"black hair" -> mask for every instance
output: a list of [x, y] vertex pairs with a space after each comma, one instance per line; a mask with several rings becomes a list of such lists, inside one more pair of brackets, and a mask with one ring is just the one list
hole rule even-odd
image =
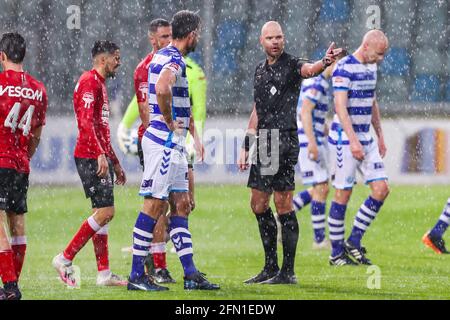
[[176, 13], [173, 17], [171, 22], [172, 28], [172, 35], [173, 39], [182, 39], [186, 37], [190, 32], [197, 30], [200, 26], [201, 21], [200, 17], [197, 13], [187, 10], [183, 10]]
[[166, 20], [161, 18], [159, 18], [151, 21], [149, 27], [149, 31], [150, 33], [154, 33], [157, 32], [158, 28], [161, 27], [169, 27], [170, 25], [169, 21]]
[[112, 42], [108, 40], [99, 40], [95, 42], [91, 52], [92, 52], [92, 57], [94, 58], [98, 55], [103, 53], [107, 53], [112, 54], [116, 51], [120, 49], [119, 46]]
[[0, 51], [5, 53], [8, 59], [14, 63], [18, 64], [23, 62], [26, 52], [26, 46], [25, 39], [18, 33], [4, 33], [0, 41]]

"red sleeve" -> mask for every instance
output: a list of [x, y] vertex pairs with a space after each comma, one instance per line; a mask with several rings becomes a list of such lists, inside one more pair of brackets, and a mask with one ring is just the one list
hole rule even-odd
[[96, 104], [99, 99], [98, 95], [102, 94], [94, 81], [82, 81], [79, 85], [76, 96], [75, 106], [77, 115], [78, 123], [79, 135], [85, 142], [90, 152], [94, 153], [97, 157], [105, 153], [97, 136], [95, 130], [94, 115]]
[[46, 88], [42, 85], [43, 98], [41, 107], [38, 114], [37, 121], [37, 126], [45, 126], [46, 122], [46, 113], [48, 106], [48, 99], [46, 91]]
[[144, 67], [138, 66], [135, 71], [134, 76], [134, 85], [138, 103], [142, 103], [146, 101], [148, 92], [148, 73]]
[[113, 165], [119, 164], [119, 161], [116, 155], [114, 149], [113, 151], [112, 145], [109, 149], [108, 155], [107, 155], [110, 160], [112, 161]]

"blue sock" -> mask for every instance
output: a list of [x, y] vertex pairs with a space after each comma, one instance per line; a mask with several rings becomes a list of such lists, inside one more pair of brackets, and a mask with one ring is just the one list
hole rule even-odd
[[321, 243], [325, 238], [326, 216], [325, 212], [326, 210], [326, 203], [316, 202], [318, 201], [312, 201], [311, 204], [311, 215], [314, 233], [314, 241], [317, 243]]
[[188, 229], [188, 219], [183, 217], [175, 216], [170, 218], [169, 229], [170, 237], [173, 243], [181, 263], [183, 267], [185, 276], [191, 275], [197, 271], [193, 261], [193, 248], [192, 244], [191, 235]]
[[361, 206], [355, 218], [353, 228], [350, 236], [348, 239], [349, 242], [356, 247], [359, 248], [361, 247], [361, 240], [364, 234], [371, 223], [375, 218], [380, 209], [383, 204], [383, 202], [372, 198], [370, 195], [366, 200]]
[[450, 197], [447, 202], [447, 204], [442, 213], [438, 221], [434, 227], [430, 232], [430, 235], [436, 238], [442, 238], [443, 235], [447, 229], [450, 223]]
[[311, 202], [312, 198], [308, 190], [306, 190], [299, 192], [293, 199], [293, 204], [295, 208], [296, 212], [300, 210]]
[[132, 269], [130, 275], [130, 280], [135, 280], [141, 277], [145, 274], [144, 261], [149, 252], [150, 244], [153, 238], [153, 234], [152, 234], [156, 221], [152, 218], [144, 213], [140, 212], [135, 224], [133, 232], [133, 252]]
[[342, 205], [337, 203], [333, 201], [330, 208], [328, 221], [329, 225], [329, 236], [331, 243], [332, 247], [332, 251], [331, 256], [336, 257], [344, 252], [344, 243], [345, 225], [344, 227], [345, 219], [346, 205]]

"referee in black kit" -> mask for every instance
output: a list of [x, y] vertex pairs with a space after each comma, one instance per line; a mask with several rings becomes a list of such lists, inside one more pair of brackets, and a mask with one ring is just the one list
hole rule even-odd
[[[294, 178], [295, 174], [294, 167], [297, 162], [299, 150], [296, 119], [296, 110], [302, 77], [307, 78], [318, 75], [328, 66], [333, 63], [342, 50], [334, 48], [334, 42], [330, 45], [323, 59], [314, 63], [303, 63], [301, 59], [284, 52], [284, 36], [280, 23], [273, 21], [269, 21], [262, 27], [260, 41], [267, 58], [256, 66], [254, 81], [254, 103], [247, 131], [238, 162], [240, 170], [246, 170], [249, 166], [249, 151], [253, 142], [257, 141], [257, 161], [252, 161], [248, 184], [251, 189], [251, 208], [256, 217], [265, 253], [265, 264], [263, 270], [257, 275], [245, 281], [246, 284], [260, 283], [265, 284], [296, 284], [297, 280], [294, 271], [294, 264], [299, 232], [298, 223], [292, 203], [295, 186]], [[274, 202], [282, 227], [283, 263], [281, 270], [278, 265], [277, 250], [277, 224], [270, 206], [270, 197], [274, 192]]]

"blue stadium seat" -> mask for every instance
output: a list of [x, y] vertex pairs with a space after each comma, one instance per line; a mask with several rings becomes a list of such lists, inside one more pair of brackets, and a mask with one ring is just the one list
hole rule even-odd
[[410, 59], [406, 48], [393, 47], [388, 51], [382, 64], [381, 63], [380, 71], [385, 74], [388, 75], [403, 76], [407, 75], [409, 71]]
[[244, 26], [242, 22], [234, 20], [227, 20], [217, 25], [217, 43], [219, 47], [224, 48], [242, 48], [245, 44], [246, 38], [246, 34]]
[[447, 82], [446, 88], [446, 92], [445, 101], [450, 102], [450, 78]]
[[422, 74], [416, 76], [415, 82], [413, 87], [412, 100], [416, 102], [438, 102], [440, 99], [440, 81], [437, 75], [430, 75]]
[[345, 22], [349, 19], [350, 15], [350, 8], [349, 4], [347, 0], [324, 0], [321, 7], [319, 20], [322, 22]]

